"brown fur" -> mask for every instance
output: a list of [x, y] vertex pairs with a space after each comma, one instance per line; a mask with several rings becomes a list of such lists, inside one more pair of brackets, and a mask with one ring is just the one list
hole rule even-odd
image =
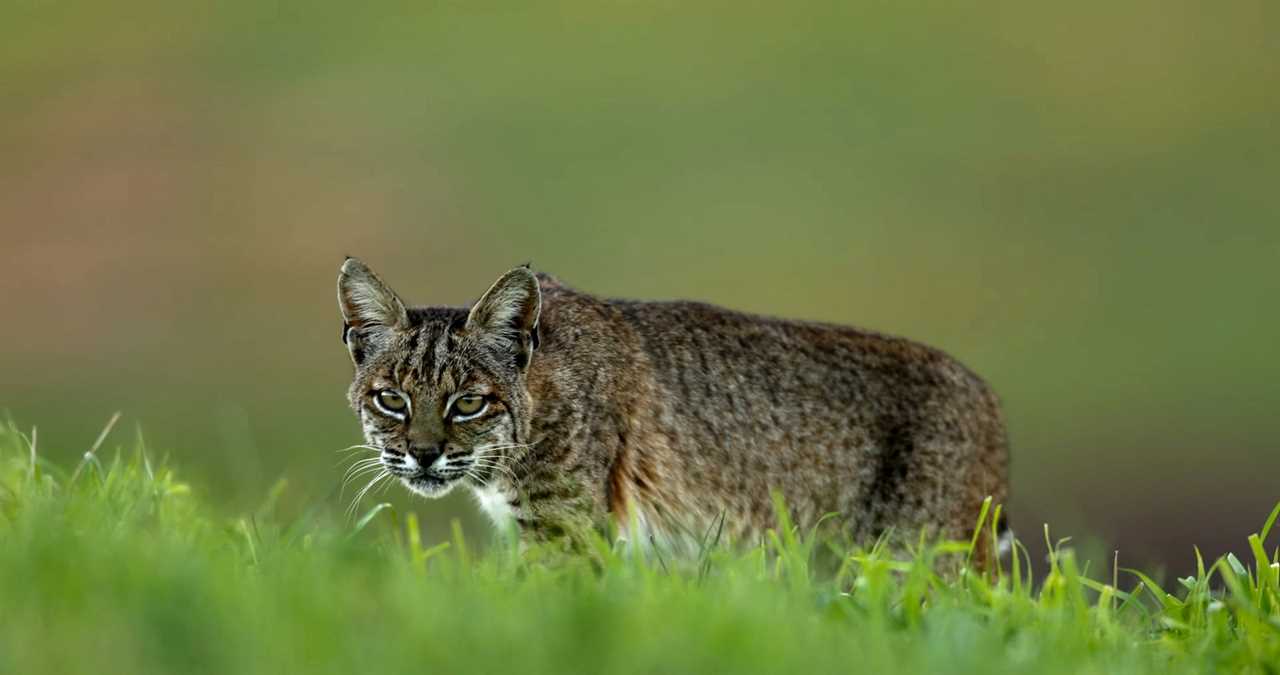
[[[839, 514], [838, 529], [865, 544], [889, 530], [967, 539], [986, 496], [1006, 500], [1008, 459], [1004, 425], [996, 397], [980, 378], [940, 351], [904, 339], [846, 327], [754, 316], [695, 302], [643, 302], [601, 299], [520, 268], [507, 274], [474, 307], [402, 310], [403, 304], [371, 271], [353, 259], [344, 265], [339, 293], [357, 374], [349, 393], [371, 443], [395, 454], [436, 447], [447, 456], [479, 458], [464, 476], [423, 494], [437, 495], [457, 482], [501, 496], [525, 537], [548, 538], [616, 524], [624, 533], [680, 547], [722, 516], [727, 534], [750, 540], [776, 524], [770, 491], [781, 491], [796, 523], [808, 527], [829, 513]], [[484, 419], [466, 423], [439, 422], [449, 397], [470, 386], [485, 391], [493, 406]], [[394, 386], [413, 399], [415, 413], [406, 420], [370, 419], [370, 395], [379, 387]], [[483, 448], [494, 443], [512, 446], [493, 453]]]

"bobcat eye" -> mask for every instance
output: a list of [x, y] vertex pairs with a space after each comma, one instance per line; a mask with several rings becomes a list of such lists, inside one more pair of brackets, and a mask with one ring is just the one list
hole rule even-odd
[[465, 419], [477, 416], [487, 407], [484, 397], [477, 395], [467, 395], [458, 398], [454, 403], [453, 408], [453, 415], [456, 420]]
[[383, 389], [376, 392], [373, 397], [373, 401], [378, 408], [384, 412], [396, 417], [403, 417], [408, 407], [408, 401], [403, 395], [395, 391]]

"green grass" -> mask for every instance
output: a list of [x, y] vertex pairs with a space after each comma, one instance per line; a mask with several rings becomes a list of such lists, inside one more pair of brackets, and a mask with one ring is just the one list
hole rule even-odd
[[274, 512], [275, 490], [257, 512], [234, 518], [220, 516], [167, 468], [152, 463], [141, 445], [105, 460], [101, 449], [74, 467], [50, 466], [12, 426], [0, 430], [0, 673], [149, 672], [279, 673], [284, 672], [812, 672], [816, 671], [1021, 673], [1280, 672], [1280, 553], [1266, 551], [1280, 505], [1248, 545], [1251, 559], [1204, 562], [1196, 575], [1162, 589], [1141, 573], [1109, 569], [1101, 582], [1083, 575], [1067, 545], [1054, 545], [1048, 573], [1031, 579], [1026, 553], [1008, 561], [992, 580], [975, 574], [939, 576], [939, 558], [961, 560], [973, 552], [970, 541], [930, 545], [901, 562], [875, 551], [841, 554], [831, 573], [817, 573], [820, 548], [804, 533], [785, 526], [760, 547], [736, 552], [711, 547], [695, 561], [652, 560], [602, 543], [591, 556], [567, 558], [494, 546], [477, 557], [458, 533], [450, 543], [424, 550], [415, 516], [377, 507], [353, 524], [329, 517], [327, 508], [286, 522]]

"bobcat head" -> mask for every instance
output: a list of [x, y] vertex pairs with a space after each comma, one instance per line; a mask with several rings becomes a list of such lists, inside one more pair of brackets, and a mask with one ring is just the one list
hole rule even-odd
[[355, 368], [348, 398], [362, 426], [367, 443], [378, 450], [381, 469], [414, 492], [429, 497], [441, 497], [463, 481], [478, 489], [511, 474], [529, 442], [531, 401], [526, 386], [526, 374], [537, 345], [541, 297], [538, 279], [526, 266], [508, 271], [470, 308], [435, 307], [407, 309], [397, 294], [363, 263], [350, 257], [342, 266], [338, 280], [338, 298], [343, 320], [343, 337]]

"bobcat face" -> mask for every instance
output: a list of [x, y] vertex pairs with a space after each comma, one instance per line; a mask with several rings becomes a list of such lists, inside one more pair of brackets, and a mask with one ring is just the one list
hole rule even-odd
[[360, 421], [368, 445], [379, 449], [381, 468], [416, 493], [429, 497], [441, 497], [462, 481], [478, 488], [509, 476], [528, 439], [530, 399], [525, 386], [525, 374], [536, 343], [540, 296], [536, 278], [525, 267], [514, 270], [500, 279], [471, 310], [440, 308], [407, 311], [397, 296], [364, 265], [351, 258], [343, 266], [339, 279], [339, 301], [344, 317], [343, 336], [356, 368], [348, 398]]

